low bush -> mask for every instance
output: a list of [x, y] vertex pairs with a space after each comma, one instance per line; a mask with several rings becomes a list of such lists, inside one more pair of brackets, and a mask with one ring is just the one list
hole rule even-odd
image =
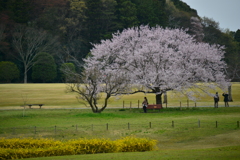
[[79, 139], [77, 140], [70, 140], [67, 144], [71, 146], [74, 146], [76, 154], [86, 154], [103, 153], [110, 153], [117, 152], [118, 150], [118, 148], [115, 142], [110, 140], [104, 139]]
[[63, 145], [63, 143], [61, 141], [57, 141], [52, 139], [41, 139], [27, 138], [21, 139], [17, 138], [7, 139], [3, 138], [1, 139], [0, 140], [0, 148], [16, 149], [21, 148], [45, 148], [59, 146]]
[[155, 149], [156, 145], [156, 141], [144, 138], [127, 137], [113, 141], [106, 139], [80, 139], [72, 140], [64, 142], [58, 141], [51, 139], [37, 139], [29, 138], [21, 139], [17, 138], [11, 139], [3, 139], [5, 138], [0, 139], [0, 160], [11, 159], [16, 159], [36, 157], [62, 156], [65, 155], [88, 154], [103, 153], [126, 152], [151, 151]]

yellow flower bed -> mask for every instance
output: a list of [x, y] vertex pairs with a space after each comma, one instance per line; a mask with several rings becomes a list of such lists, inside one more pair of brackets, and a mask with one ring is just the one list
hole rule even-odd
[[155, 149], [154, 147], [156, 147], [156, 142], [158, 141], [152, 140], [151, 140], [144, 138], [129, 137], [125, 137], [125, 138], [117, 140], [116, 141], [116, 142], [120, 148], [120, 152], [136, 152], [151, 151]]
[[1, 139], [0, 140], [0, 147], [3, 148], [17, 149], [20, 148], [46, 148], [54, 146], [60, 146], [64, 144], [60, 141], [55, 140], [51, 139], [41, 139], [27, 138], [21, 139], [17, 138], [7, 139], [3, 138]]
[[156, 146], [156, 141], [144, 138], [127, 137], [113, 141], [106, 139], [79, 139], [63, 142], [51, 139], [37, 139], [29, 138], [21, 139], [17, 138], [11, 139], [3, 139], [5, 138], [0, 139], [0, 160], [11, 159], [17, 159], [35, 157], [41, 157], [58, 156], [67, 155], [86, 154], [103, 153], [126, 152], [149, 151], [154, 150]]

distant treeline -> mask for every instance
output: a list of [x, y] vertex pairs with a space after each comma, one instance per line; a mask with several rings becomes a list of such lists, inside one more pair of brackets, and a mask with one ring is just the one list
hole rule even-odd
[[65, 78], [64, 73], [60, 72], [62, 67], [71, 66], [71, 69], [81, 72], [83, 63], [82, 59], [89, 55], [93, 43], [99, 43], [103, 39], [110, 39], [113, 33], [131, 27], [136, 27], [142, 25], [158, 26], [173, 28], [181, 28], [186, 29], [189, 34], [194, 35], [197, 42], [206, 42], [212, 44], [224, 45], [226, 53], [224, 60], [227, 62], [228, 66], [227, 74], [232, 81], [239, 81], [240, 70], [238, 66], [240, 61], [240, 30], [234, 31], [219, 29], [219, 23], [210, 18], [198, 16], [197, 11], [193, 9], [188, 5], [180, 0], [0, 0], [0, 83], [29, 82], [64, 82]]

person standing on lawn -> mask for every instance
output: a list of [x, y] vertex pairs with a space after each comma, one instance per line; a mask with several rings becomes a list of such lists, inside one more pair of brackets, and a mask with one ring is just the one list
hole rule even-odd
[[147, 113], [148, 100], [145, 96], [144, 99], [144, 101], [142, 102], [144, 113]]
[[218, 108], [219, 96], [217, 91], [216, 94], [214, 96], [214, 107], [217, 108]]
[[225, 107], [229, 107], [228, 100], [229, 102], [229, 95], [227, 93], [223, 93], [222, 96], [224, 96]]

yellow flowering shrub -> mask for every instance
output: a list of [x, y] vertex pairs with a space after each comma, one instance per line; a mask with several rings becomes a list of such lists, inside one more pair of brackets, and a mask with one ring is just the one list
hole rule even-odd
[[143, 138], [130, 137], [126, 137], [121, 139], [113, 141], [106, 139], [80, 139], [63, 142], [51, 139], [37, 139], [29, 138], [21, 139], [17, 138], [9, 139], [3, 139], [5, 138], [0, 139], [0, 160], [15, 159], [27, 158], [34, 157], [39, 157], [60, 156], [65, 155], [86, 154], [103, 153], [124, 152], [147, 151], [153, 150], [156, 145], [156, 141]]
[[68, 142], [68, 144], [75, 147], [77, 155], [78, 154], [86, 154], [103, 153], [112, 153], [117, 151], [117, 147], [116, 142], [105, 139], [81, 139], [77, 140], [72, 140]]
[[19, 159], [23, 158], [38, 157], [47, 157], [51, 156], [66, 155], [74, 155], [75, 153], [74, 148], [69, 146], [61, 146], [57, 147], [41, 148], [32, 148], [34, 149], [26, 148], [13, 149], [5, 148], [0, 148], [1, 149], [0, 154], [0, 160], [11, 159]]
[[144, 138], [129, 137], [125, 137], [125, 138], [120, 139], [115, 142], [118, 144], [118, 145], [120, 149], [118, 150], [121, 152], [137, 152], [141, 151], [139, 152], [146, 151], [151, 151], [155, 149], [157, 141], [155, 140], [151, 140]]
[[52, 139], [43, 139], [25, 138], [24, 139], [16, 138], [9, 139], [1, 138], [0, 141], [0, 147], [3, 148], [13, 148], [11, 149], [18, 148], [45, 148], [53, 146], [58, 146], [63, 145], [61, 141], [57, 141]]

